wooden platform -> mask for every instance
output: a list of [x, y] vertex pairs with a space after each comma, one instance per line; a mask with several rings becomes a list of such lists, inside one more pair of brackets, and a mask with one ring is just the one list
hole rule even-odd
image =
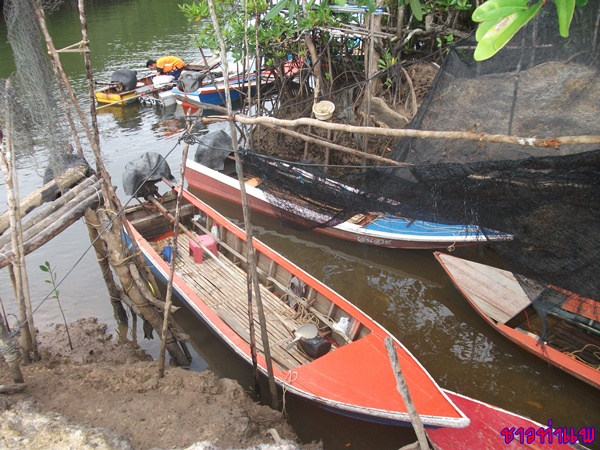
[[[217, 260], [205, 252], [202, 264], [194, 263], [193, 257], [189, 255], [189, 238], [181, 234], [178, 238], [178, 258], [176, 262], [176, 271], [181, 277], [239, 336], [247, 342], [250, 343], [249, 328], [248, 301], [246, 273], [227, 258], [220, 254]], [[265, 287], [261, 285], [260, 292], [267, 323], [270, 351], [275, 365], [282, 370], [291, 369], [312, 361], [295, 346], [289, 350], [285, 348], [293, 339], [295, 330], [304, 323], [294, 318], [296, 312], [288, 305]], [[260, 326], [258, 313], [255, 302], [252, 307], [257, 347], [263, 353], [263, 347], [260, 335]], [[163, 247], [168, 244], [164, 242], [155, 244]]]

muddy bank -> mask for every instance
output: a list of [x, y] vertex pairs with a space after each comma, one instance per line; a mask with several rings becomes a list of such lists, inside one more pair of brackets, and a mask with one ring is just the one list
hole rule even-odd
[[[107, 326], [94, 319], [81, 319], [69, 325], [69, 332], [75, 349], [70, 350], [64, 325], [58, 325], [50, 332], [41, 333], [38, 338], [42, 360], [31, 365], [21, 367], [27, 387], [23, 393], [0, 396], [0, 448], [43, 448], [148, 449], [248, 449], [323, 449], [321, 444], [300, 444], [295, 432], [280, 412], [255, 403], [236, 381], [219, 379], [211, 372], [194, 372], [178, 368], [167, 368], [164, 379], [157, 379], [158, 365], [144, 351], [129, 344], [120, 344], [116, 338], [106, 332]], [[0, 364], [0, 385], [13, 383], [3, 358]]]

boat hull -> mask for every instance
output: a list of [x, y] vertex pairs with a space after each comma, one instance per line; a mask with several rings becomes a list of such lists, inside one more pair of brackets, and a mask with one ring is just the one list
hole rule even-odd
[[558, 435], [553, 435], [551, 427], [549, 433], [544, 431], [548, 427], [525, 417], [483, 402], [446, 390], [449, 397], [471, 420], [470, 426], [460, 429], [439, 428], [428, 430], [427, 435], [433, 446], [434, 450], [472, 450], [477, 449], [498, 450], [534, 449], [541, 450], [568, 450], [581, 447], [574, 447], [566, 443], [559, 442]]
[[[410, 423], [408, 412], [397, 390], [395, 377], [389, 361], [384, 341], [389, 334], [368, 316], [322, 283], [259, 241], [254, 240], [257, 265], [268, 270], [273, 281], [296, 277], [308, 286], [317, 303], [325, 299], [331, 304], [327, 309], [350, 318], [353, 338], [321, 357], [288, 367], [274, 364], [273, 373], [275, 381], [283, 390], [336, 413], [378, 423], [404, 426]], [[464, 427], [469, 421], [449, 400], [422, 366], [398, 340], [391, 337], [413, 399], [427, 427]], [[174, 294], [227, 345], [248, 364], [252, 362], [250, 346], [243, 330], [235, 329], [215, 304], [209, 294], [202, 295], [197, 287], [199, 276], [185, 275], [187, 271], [198, 267], [192, 263], [186, 263], [187, 270], [177, 270], [173, 276]], [[241, 248], [230, 240], [234, 234], [241, 243], [245, 241], [245, 232], [184, 190], [183, 196], [214, 221], [214, 226], [219, 226], [219, 236], [227, 236], [225, 248]], [[136, 241], [155, 274], [164, 281], [168, 280], [170, 267], [158, 254], [152, 244], [145, 239], [131, 222], [131, 237]], [[263, 375], [268, 373], [265, 356], [259, 351], [256, 364]], [[212, 289], [221, 283], [232, 284], [231, 279], [220, 281], [211, 276], [208, 282]], [[281, 362], [282, 347], [278, 347], [277, 356]], [[246, 281], [239, 280], [239, 286], [246, 286]], [[268, 311], [273, 314], [274, 308], [270, 307]], [[277, 302], [282, 303], [277, 293]], [[209, 270], [204, 266], [198, 270]]]
[[[385, 216], [377, 219], [368, 225], [362, 226], [348, 222], [332, 227], [314, 228], [316, 232], [343, 240], [382, 247], [405, 249], [446, 249], [488, 243], [487, 238], [479, 231], [459, 225], [443, 225], [420, 221], [414, 221], [394, 216]], [[188, 159], [186, 163], [186, 176], [189, 186], [235, 204], [241, 205], [241, 197], [239, 185], [237, 180]], [[249, 206], [254, 210], [271, 217], [277, 217], [278, 208], [271, 203], [262, 191], [250, 185], [245, 186]], [[498, 233], [498, 239], [503, 241], [504, 237]]]
[[[504, 324], [520, 312], [529, 308], [530, 301], [518, 282], [510, 272], [470, 261], [463, 260], [447, 254], [436, 252], [435, 256], [449, 276], [456, 287], [483, 319], [505, 337], [523, 349], [543, 360], [559, 368], [573, 376], [595, 387], [600, 390], [600, 371], [542, 342], [538, 336], [523, 330], [518, 330]], [[504, 317], [494, 304], [511, 305], [513, 311]]]

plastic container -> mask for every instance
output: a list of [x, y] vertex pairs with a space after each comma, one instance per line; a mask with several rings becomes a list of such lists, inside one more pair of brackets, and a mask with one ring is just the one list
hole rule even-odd
[[322, 121], [329, 120], [332, 116], [335, 109], [335, 104], [329, 101], [321, 101], [315, 104], [314, 104], [312, 109], [314, 114], [317, 119]]

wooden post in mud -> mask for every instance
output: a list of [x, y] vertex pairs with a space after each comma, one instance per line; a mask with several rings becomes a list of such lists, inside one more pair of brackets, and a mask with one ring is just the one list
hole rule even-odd
[[[147, 280], [140, 275], [135, 263], [138, 255], [134, 254], [127, 257], [122, 239], [122, 227], [110, 219], [105, 211], [95, 211], [88, 209], [85, 214], [87, 223], [95, 228], [110, 250], [108, 254], [110, 263], [119, 277], [126, 293], [135, 305], [141, 314], [152, 326], [156, 330], [162, 329], [162, 319], [159, 309], [165, 311], [165, 304], [155, 297], [150, 290]], [[165, 338], [166, 346], [176, 366], [189, 366], [190, 360], [179, 345], [176, 336], [169, 330]]]
[[[6, 191], [11, 235], [12, 257], [10, 261], [12, 271], [10, 272], [16, 299], [19, 305], [19, 320], [22, 331], [20, 337], [23, 362], [27, 364], [34, 360], [39, 360], [29, 292], [23, 248], [21, 224], [19, 210], [15, 156], [13, 152], [11, 132], [12, 128], [12, 116], [10, 106], [6, 112], [7, 121], [6, 126], [7, 133], [5, 137], [0, 127], [0, 167], [6, 183]], [[11, 82], [7, 79], [5, 88], [8, 92]]]
[[[173, 250], [169, 263], [169, 275], [165, 303], [165, 310], [161, 333], [161, 344], [159, 356], [159, 367], [158, 378], [164, 378], [165, 354], [165, 347], [168, 329], [169, 317], [169, 312], [172, 304], [173, 280], [176, 267], [177, 253], [177, 243], [179, 231], [181, 204], [185, 175], [185, 165], [189, 149], [189, 143], [186, 141], [182, 154], [182, 160], [180, 172], [180, 188], [177, 194], [175, 214], [173, 228], [172, 246]], [[186, 134], [191, 131], [193, 124], [188, 113], [187, 122]]]
[[96, 254], [98, 263], [109, 294], [110, 301], [113, 308], [114, 316], [118, 323], [122, 325], [128, 325], [128, 318], [122, 302], [122, 291], [117, 285], [114, 279], [113, 274], [108, 261], [108, 253], [106, 243], [101, 239], [97, 230], [91, 224], [86, 222], [88, 233]]
[[411, 398], [409, 390], [402, 373], [393, 339], [389, 335], [385, 339], [385, 344], [395, 377], [397, 384], [397, 389], [401, 395], [406, 406], [419, 443], [420, 450], [428, 450], [430, 449], [425, 431], [424, 426]]
[[25, 382], [19, 365], [19, 353], [16, 348], [12, 345], [8, 328], [3, 315], [0, 315], [0, 354], [4, 355], [4, 358], [9, 367], [12, 376], [13, 382], [21, 384]]
[[[232, 140], [232, 148], [234, 152], [238, 177], [240, 188], [247, 246], [248, 276], [248, 299], [249, 327], [251, 343], [251, 351], [256, 388], [259, 389], [257, 364], [256, 346], [254, 340], [254, 330], [252, 304], [252, 292], [249, 285], [252, 284], [254, 291], [261, 330], [261, 336], [267, 369], [272, 405], [273, 409], [277, 409], [279, 405], [277, 390], [274, 379], [273, 366], [270, 350], [265, 314], [260, 293], [260, 287], [257, 274], [255, 253], [253, 243], [253, 231], [250, 219], [250, 212], [246, 195], [242, 164], [238, 152], [237, 132], [234, 122], [230, 120], [230, 133]], [[219, 42], [224, 73], [226, 99], [228, 115], [232, 116], [233, 112], [228, 79], [227, 52], [216, 14], [213, 0], [207, 0], [212, 23]]]

